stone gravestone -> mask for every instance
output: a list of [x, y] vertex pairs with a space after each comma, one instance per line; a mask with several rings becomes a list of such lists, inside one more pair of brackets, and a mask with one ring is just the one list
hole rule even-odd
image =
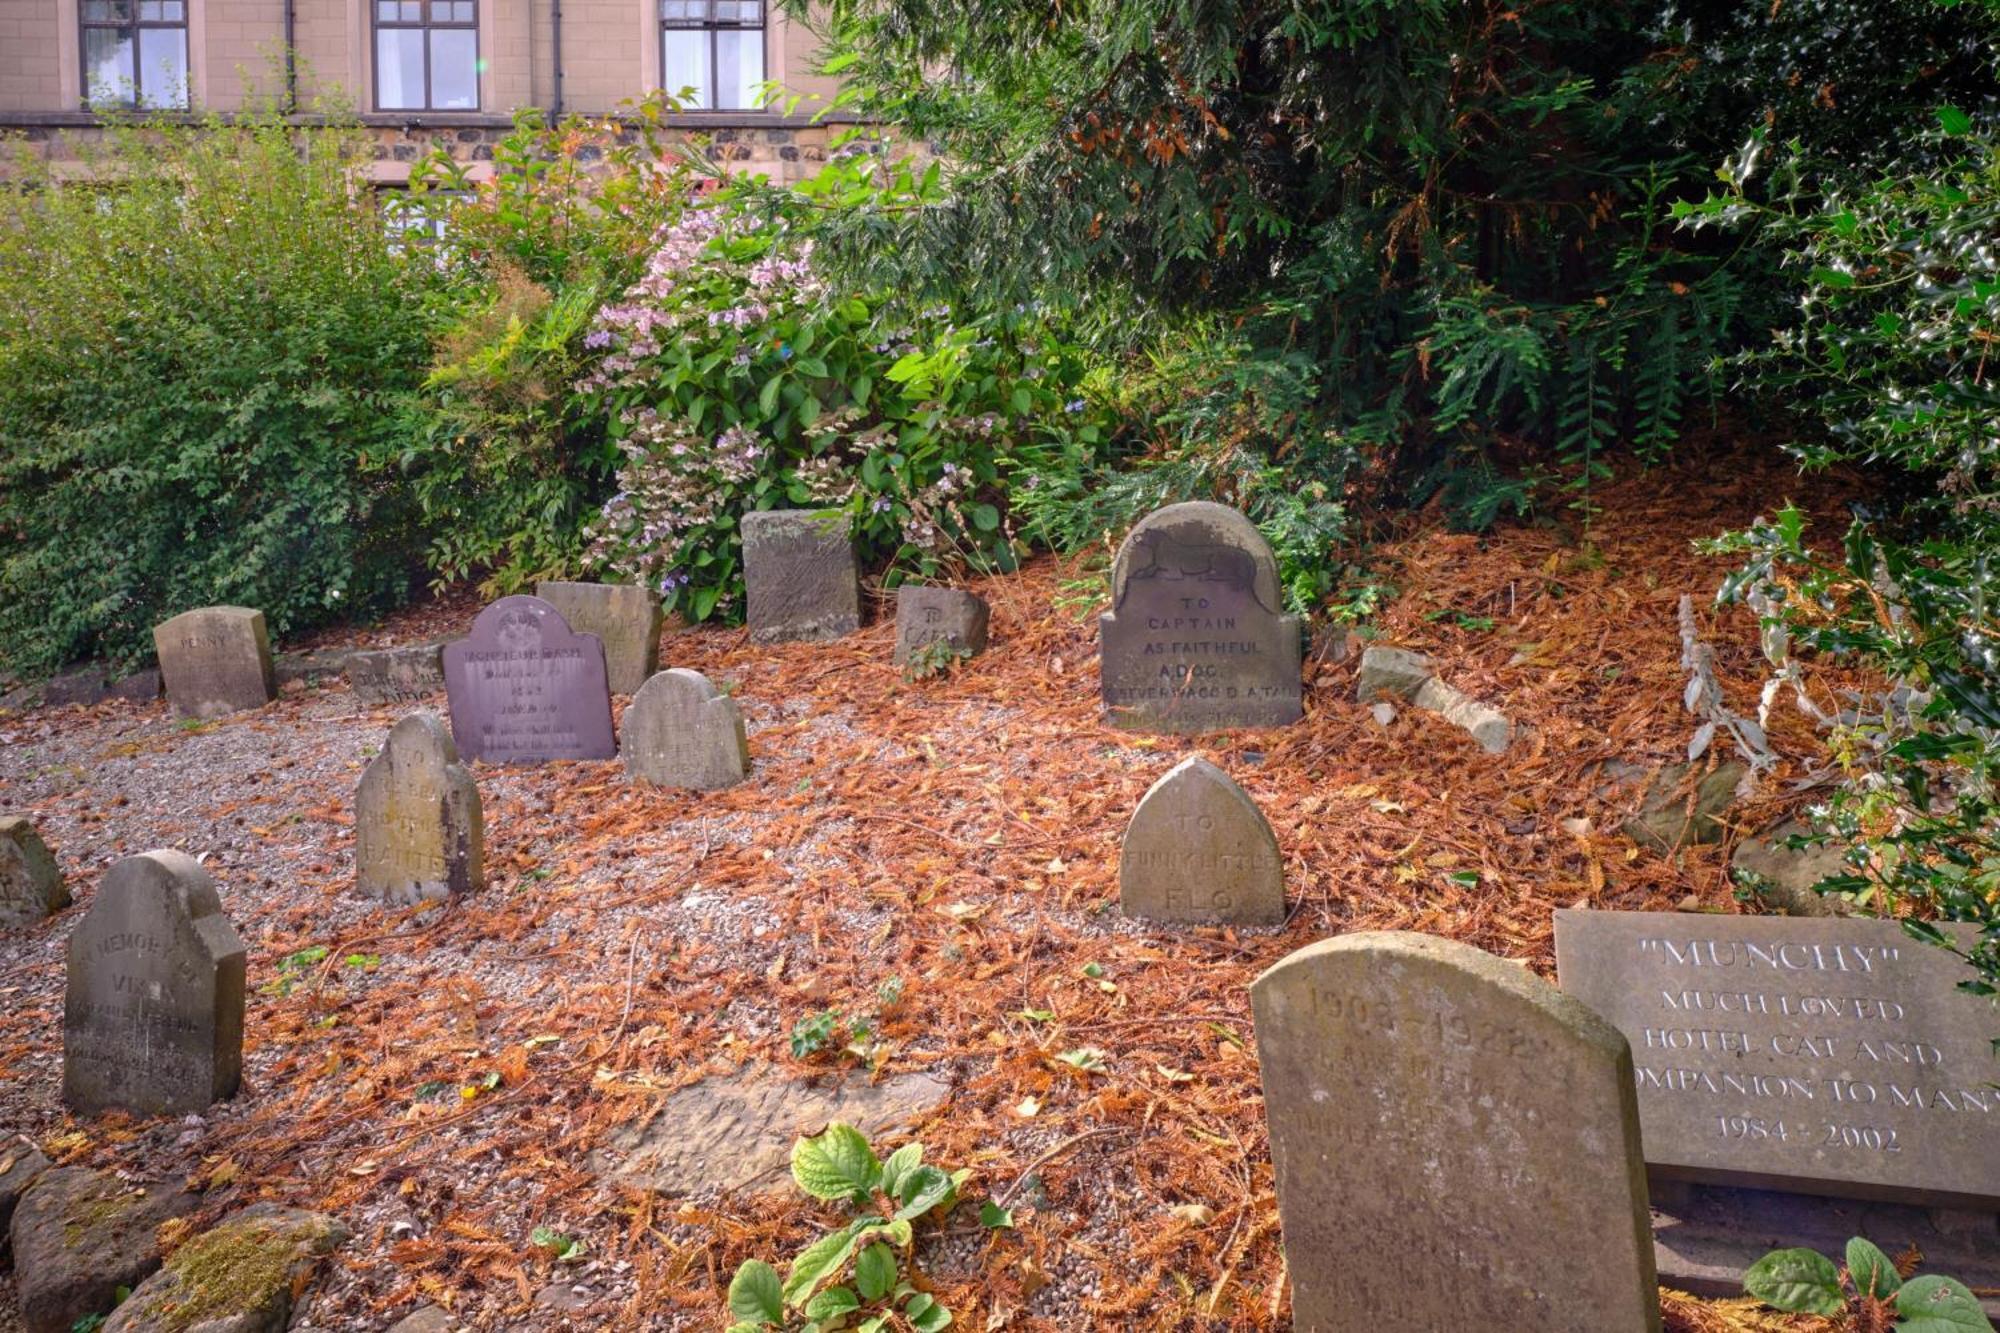
[[403, 718], [391, 730], [381, 753], [369, 762], [358, 787], [355, 814], [357, 886], [361, 893], [395, 904], [412, 904], [467, 892], [483, 887], [483, 824], [479, 794], [470, 772], [457, 762], [457, 752], [443, 723], [431, 713], [419, 712]]
[[1298, 1330], [1429, 1333], [1454, 1329], [1534, 1329], [1544, 1333], [1622, 1333], [1661, 1327], [1630, 1053], [1623, 1036], [1583, 1006], [1516, 965], [1460, 943], [1402, 932], [1362, 932], [1322, 941], [1289, 954], [1252, 985], [1256, 1034]]
[[175, 712], [185, 717], [206, 719], [263, 706], [276, 696], [276, 683], [265, 617], [260, 610], [223, 606], [185, 612], [153, 628], [155, 646], [167, 693]]
[[1206, 924], [1278, 925], [1286, 918], [1280, 851], [1273, 830], [1252, 799], [1223, 771], [1200, 757], [1189, 757], [1157, 781], [1138, 804], [1123, 840], [1120, 864], [1120, 907], [1126, 916]]
[[859, 578], [846, 516], [838, 510], [755, 511], [742, 516], [742, 536], [748, 619], [752, 642], [765, 644], [796, 640], [831, 640], [857, 630], [860, 616]]
[[659, 598], [644, 586], [545, 581], [537, 584], [536, 595], [556, 607], [573, 630], [596, 634], [604, 645], [610, 689], [616, 694], [634, 695], [658, 669], [658, 650], [663, 618]]
[[444, 688], [442, 645], [433, 643], [354, 653], [346, 660], [345, 673], [351, 689], [362, 703], [372, 706], [392, 705], [420, 701]]
[[20, 816], [0, 817], [0, 929], [35, 923], [70, 905], [72, 899], [51, 853], [29, 820]]
[[745, 727], [739, 707], [698, 672], [677, 668], [656, 674], [641, 688], [623, 717], [622, 753], [629, 773], [656, 785], [710, 790], [729, 786], [746, 778], [749, 764]]
[[501, 598], [480, 612], [469, 636], [444, 647], [444, 667], [453, 735], [462, 758], [497, 763], [536, 763], [562, 759], [606, 760], [616, 756], [603, 646], [595, 635], [573, 632], [556, 609], [537, 597], [517, 595]]
[[64, 1020], [63, 1099], [84, 1115], [117, 1108], [147, 1115], [197, 1112], [234, 1094], [240, 1081], [246, 949], [222, 910], [214, 881], [194, 859], [178, 851], [160, 850], [125, 858], [108, 869], [89, 910], [70, 938]]
[[1623, 1031], [1632, 1046], [1648, 1164], [1665, 1177], [1817, 1194], [2000, 1210], [2000, 1062], [1990, 1043], [2000, 1036], [2000, 1008], [1954, 988], [1972, 971], [1949, 951], [1912, 940], [1892, 921], [1561, 910], [1555, 914], [1558, 967], [1562, 987]]
[[986, 648], [990, 608], [982, 598], [964, 590], [903, 584], [897, 590], [897, 634], [893, 659], [897, 666], [907, 665], [912, 656], [933, 643], [947, 643], [954, 652], [974, 656]]
[[1302, 644], [1298, 617], [1282, 614], [1276, 565], [1267, 542], [1243, 514], [1219, 503], [1187, 502], [1161, 508], [1138, 523], [1118, 550], [1112, 573], [1112, 611], [1100, 618], [1102, 695], [1108, 723], [1127, 729], [1188, 734], [1219, 729], [1286, 725], [1302, 717]]

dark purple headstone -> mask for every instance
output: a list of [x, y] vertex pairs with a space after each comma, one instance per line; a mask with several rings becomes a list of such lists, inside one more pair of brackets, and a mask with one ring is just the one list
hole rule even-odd
[[564, 759], [610, 759], [616, 757], [604, 648], [597, 635], [573, 632], [553, 605], [533, 596], [517, 595], [500, 599], [479, 613], [469, 637], [444, 647], [444, 672], [454, 741], [462, 759], [502, 763], [536, 763]]

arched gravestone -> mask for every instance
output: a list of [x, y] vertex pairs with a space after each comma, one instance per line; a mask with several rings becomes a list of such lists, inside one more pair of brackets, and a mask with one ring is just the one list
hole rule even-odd
[[1122, 843], [1120, 867], [1120, 903], [1125, 916], [1208, 924], [1277, 925], [1285, 920], [1281, 854], [1273, 830], [1252, 799], [1223, 771], [1200, 757], [1189, 757], [1156, 782], [1137, 806]]
[[1304, 947], [1275, 964], [1252, 985], [1256, 1034], [1297, 1329], [1326, 1333], [1427, 1333], [1458, 1329], [1534, 1329], [1542, 1333], [1651, 1333], [1661, 1327], [1630, 1051], [1623, 1036], [1594, 1013], [1520, 967], [1463, 944], [1400, 931], [1346, 935]]
[[72, 899], [53, 857], [31, 822], [20, 816], [0, 817], [0, 929], [37, 922], [70, 905]]
[[1241, 512], [1212, 502], [1184, 502], [1159, 509], [1136, 525], [1119, 548], [1112, 572], [1112, 611], [1100, 618], [1100, 672], [1106, 721], [1127, 729], [1188, 734], [1220, 729], [1287, 725], [1302, 717], [1302, 647], [1298, 617], [1283, 614], [1275, 562], [1267, 542]]
[[176, 713], [185, 717], [207, 719], [242, 710], [260, 708], [276, 696], [276, 683], [265, 617], [261, 611], [224, 605], [185, 612], [154, 627], [153, 636], [166, 692]]
[[453, 735], [462, 758], [497, 763], [536, 763], [562, 759], [606, 760], [616, 756], [604, 649], [596, 635], [573, 632], [555, 607], [533, 596], [517, 595], [500, 598], [478, 614], [469, 637], [444, 648], [444, 671]]
[[697, 671], [677, 668], [655, 674], [639, 691], [623, 717], [622, 753], [630, 775], [661, 786], [713, 790], [744, 780], [749, 764], [745, 727], [739, 707]]
[[457, 761], [457, 751], [442, 721], [428, 712], [416, 712], [393, 726], [383, 749], [367, 766], [357, 790], [355, 823], [358, 890], [392, 904], [412, 904], [471, 891], [483, 886], [483, 824], [480, 797], [470, 772]]
[[63, 1100], [85, 1115], [118, 1108], [145, 1115], [196, 1112], [235, 1093], [240, 1082], [246, 949], [222, 910], [214, 881], [194, 859], [178, 851], [160, 850], [125, 858], [107, 870], [88, 913], [69, 939], [64, 1024]]

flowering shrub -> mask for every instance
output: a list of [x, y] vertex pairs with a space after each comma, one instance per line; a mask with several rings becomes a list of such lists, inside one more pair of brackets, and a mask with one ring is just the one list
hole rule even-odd
[[1013, 567], [1017, 553], [1002, 494], [1007, 476], [1056, 448], [1101, 440], [1105, 429], [1082, 395], [1083, 357], [1026, 308], [966, 321], [942, 305], [915, 311], [885, 293], [840, 291], [815, 266], [811, 247], [783, 214], [759, 216], [723, 196], [690, 208], [662, 229], [644, 276], [600, 311], [584, 345], [602, 355], [576, 388], [601, 413], [623, 456], [617, 490], [591, 528], [591, 562], [660, 588], [668, 608], [696, 621], [741, 614], [739, 515], [750, 510], [805, 506], [845, 510], [865, 559], [889, 562], [889, 581]]

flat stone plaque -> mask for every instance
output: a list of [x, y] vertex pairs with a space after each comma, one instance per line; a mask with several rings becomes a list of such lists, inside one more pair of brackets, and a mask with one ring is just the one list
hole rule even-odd
[[1542, 1333], [1636, 1333], [1661, 1327], [1630, 1055], [1621, 1034], [1580, 1004], [1518, 966], [1457, 942], [1402, 932], [1363, 932], [1321, 941], [1286, 956], [1253, 983], [1255, 1029], [1297, 1329], [1331, 1333], [1437, 1333], [1441, 1330], [1532, 1329]]
[[859, 626], [860, 594], [857, 564], [846, 515], [838, 510], [787, 510], [746, 512], [741, 522], [748, 620], [752, 641], [762, 644], [799, 640], [831, 640], [855, 631]]
[[197, 1112], [234, 1094], [240, 1081], [245, 975], [245, 946], [222, 911], [214, 881], [194, 859], [179, 851], [159, 850], [125, 858], [107, 870], [89, 910], [69, 940], [64, 1023], [63, 1099], [84, 1115], [116, 1108], [146, 1114]]
[[441, 644], [432, 643], [353, 653], [346, 661], [345, 673], [351, 688], [361, 702], [373, 706], [391, 705], [424, 700], [444, 688]]
[[616, 757], [603, 645], [596, 635], [573, 632], [555, 608], [537, 597], [517, 595], [499, 599], [479, 613], [469, 637], [445, 646], [444, 665], [453, 736], [462, 759], [498, 763], [536, 763], [565, 759], [601, 760]]
[[1112, 611], [1100, 618], [1101, 684], [1106, 722], [1125, 729], [1186, 734], [1225, 729], [1282, 726], [1302, 717], [1302, 642], [1298, 617], [1282, 614], [1276, 565], [1267, 542], [1243, 513], [1211, 502], [1186, 502], [1159, 509], [1135, 526], [1117, 552], [1112, 575]]
[[2000, 1066], [1990, 1044], [2000, 1033], [2000, 1008], [1954, 988], [1973, 972], [1949, 951], [1915, 941], [1888, 921], [1559, 910], [1554, 931], [1562, 988], [1619, 1027], [1632, 1046], [1647, 1162], [1663, 1178], [1912, 1203], [1994, 1209], [2000, 1202]]
[[471, 773], [457, 761], [456, 749], [442, 721], [426, 711], [402, 718], [391, 730], [381, 753], [370, 761], [358, 787], [355, 812], [357, 887], [361, 893], [392, 904], [408, 905], [472, 891], [483, 885], [483, 825], [480, 799]]
[[237, 711], [259, 708], [276, 697], [276, 680], [265, 617], [261, 611], [225, 605], [186, 612], [156, 626], [152, 634], [166, 690], [175, 712], [187, 718], [212, 719]]
[[633, 696], [658, 669], [659, 639], [663, 621], [660, 599], [647, 586], [545, 581], [537, 584], [536, 595], [556, 607], [572, 630], [598, 635], [604, 646], [610, 688], [614, 693]]
[[1281, 854], [1273, 829], [1248, 794], [1222, 770], [1200, 757], [1189, 757], [1158, 780], [1137, 806], [1120, 849], [1120, 904], [1126, 916], [1199, 924], [1278, 925], [1285, 920]]

